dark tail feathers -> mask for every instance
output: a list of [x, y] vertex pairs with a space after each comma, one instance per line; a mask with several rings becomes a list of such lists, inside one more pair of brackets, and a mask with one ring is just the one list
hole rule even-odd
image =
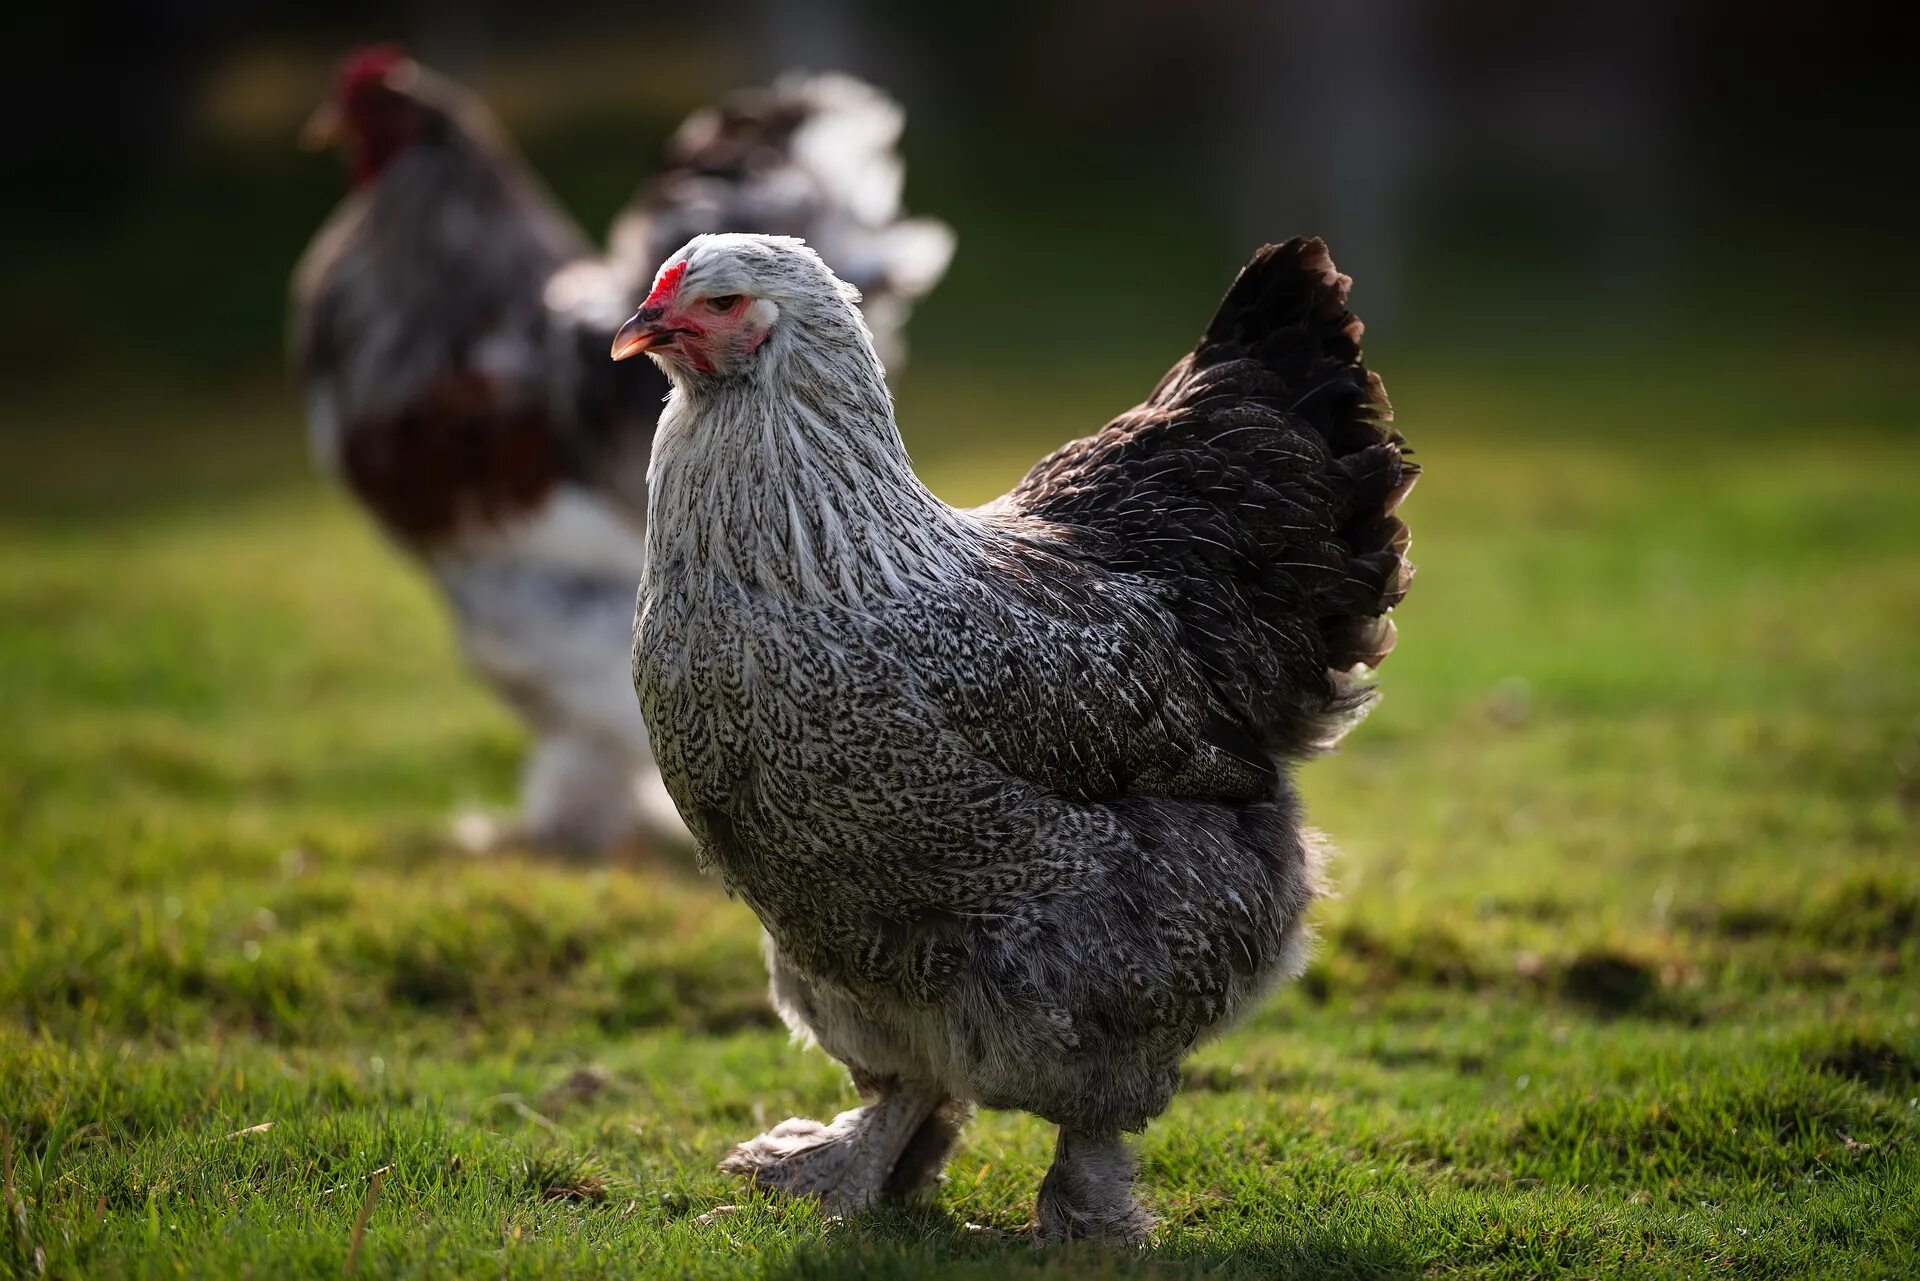
[[1394, 646], [1395, 629], [1387, 613], [1404, 597], [1413, 573], [1407, 528], [1395, 513], [1420, 473], [1401, 435], [1391, 427], [1392, 410], [1380, 379], [1365, 368], [1359, 343], [1365, 326], [1346, 308], [1351, 279], [1337, 271], [1323, 240], [1297, 238], [1261, 248], [1231, 286], [1196, 350], [1196, 363], [1206, 364], [1210, 347], [1238, 348], [1279, 377], [1288, 414], [1312, 428], [1331, 455], [1327, 475], [1338, 523], [1335, 538], [1346, 554], [1345, 579], [1318, 598], [1318, 621], [1330, 670], [1339, 682], [1358, 666], [1377, 667]]

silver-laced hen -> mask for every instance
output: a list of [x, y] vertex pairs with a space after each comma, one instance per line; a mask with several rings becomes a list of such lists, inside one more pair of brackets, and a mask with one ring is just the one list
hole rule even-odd
[[1265, 247], [1240, 274], [1199, 341], [1141, 405], [1042, 461], [1007, 496], [974, 511], [945, 505], [913, 473], [855, 296], [810, 249], [790, 238], [699, 236], [671, 257], [613, 353], [652, 356], [674, 384], [652, 451], [648, 551], [634, 646], [634, 679], [670, 793], [710, 863], [764, 923], [774, 1003], [790, 1026], [846, 1065], [866, 1104], [825, 1124], [794, 1118], [735, 1149], [725, 1168], [843, 1210], [929, 1182], [974, 1105], [1026, 1110], [1060, 1126], [1055, 1158], [1038, 1195], [1041, 1236], [1136, 1239], [1149, 1230], [1122, 1134], [1144, 1128], [1175, 1096], [1184, 1055], [1303, 964], [1323, 854], [1289, 779], [1291, 762], [1329, 748], [1365, 708], [1411, 573], [1398, 506], [1416, 478], [1377, 378], [1363, 367], [1345, 279], [1316, 239]]
[[614, 227], [611, 253], [601, 257], [529, 170], [478, 97], [385, 45], [353, 54], [312, 128], [313, 140], [342, 146], [351, 164], [352, 192], [315, 238], [295, 276], [294, 348], [308, 392], [314, 452], [443, 590], [469, 665], [519, 712], [534, 732], [518, 823], [475, 838], [594, 852], [647, 833], [685, 838], [652, 768], [646, 728], [631, 694], [629, 653], [635, 594], [644, 562], [645, 466], [667, 380], [645, 361], [617, 367], [605, 359], [609, 338], [644, 295], [662, 259], [695, 231], [752, 230], [808, 234], [873, 295], [871, 320], [896, 354], [907, 309], [942, 276], [953, 236], [938, 222], [900, 217], [900, 108], [872, 87], [843, 76], [792, 77], [695, 114], [670, 144], [664, 165]]

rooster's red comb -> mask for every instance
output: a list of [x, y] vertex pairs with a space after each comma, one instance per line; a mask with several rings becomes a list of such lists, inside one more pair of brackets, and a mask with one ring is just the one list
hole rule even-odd
[[410, 55], [402, 45], [395, 43], [380, 43], [356, 48], [342, 60], [337, 74], [336, 93], [342, 99], [350, 98], [385, 81], [398, 67], [410, 60]]

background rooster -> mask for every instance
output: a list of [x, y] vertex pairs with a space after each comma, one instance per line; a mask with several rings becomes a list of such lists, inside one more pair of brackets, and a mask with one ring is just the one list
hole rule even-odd
[[309, 125], [310, 141], [345, 148], [353, 190], [313, 240], [295, 274], [294, 350], [307, 385], [312, 439], [320, 465], [339, 475], [394, 540], [426, 566], [446, 596], [469, 664], [524, 717], [535, 735], [514, 839], [585, 851], [677, 822], [659, 789], [629, 677], [629, 635], [643, 556], [646, 462], [666, 380], [645, 361], [616, 367], [605, 358], [611, 334], [640, 298], [664, 254], [696, 231], [763, 230], [807, 236], [866, 292], [869, 321], [895, 360], [908, 307], [943, 275], [954, 242], [942, 223], [899, 218], [901, 109], [871, 86], [843, 76], [792, 77], [693, 115], [670, 144], [665, 164], [613, 228], [611, 253], [601, 258], [535, 178], [477, 97], [386, 45], [356, 53], [342, 65], [334, 95]]
[[635, 679], [671, 793], [707, 856], [767, 927], [775, 1003], [790, 1024], [846, 1064], [868, 1104], [825, 1125], [795, 1118], [735, 1150], [727, 1165], [766, 1185], [851, 1207], [929, 1179], [973, 1103], [1032, 1111], [1061, 1126], [1037, 1213], [1042, 1235], [1139, 1237], [1147, 1228], [1121, 1132], [1142, 1128], [1172, 1100], [1185, 1053], [1301, 962], [1320, 856], [1289, 778], [1289, 762], [1334, 744], [1370, 698], [1361, 676], [1393, 648], [1392, 609], [1409, 584], [1406, 529], [1394, 512], [1415, 480], [1378, 379], [1363, 367], [1347, 287], [1318, 240], [1265, 247], [1240, 275], [1197, 345], [1139, 407], [1039, 463], [1009, 495], [977, 511], [951, 509], [916, 478], [896, 429], [883, 371], [848, 292], [805, 245], [772, 236], [700, 236], [672, 258], [614, 350], [653, 355], [676, 385], [653, 450], [648, 562], [635, 644]]

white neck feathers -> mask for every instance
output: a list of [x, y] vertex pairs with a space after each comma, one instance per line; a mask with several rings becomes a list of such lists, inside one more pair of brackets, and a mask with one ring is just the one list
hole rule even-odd
[[677, 380], [654, 442], [650, 479], [648, 573], [650, 582], [677, 580], [668, 590], [685, 590], [688, 578], [771, 593], [801, 603], [857, 608], [876, 599], [908, 595], [914, 586], [952, 577], [979, 557], [973, 523], [930, 493], [915, 474], [895, 424], [883, 373], [868, 342], [817, 342], [805, 334], [777, 334], [758, 370], [734, 378]]

